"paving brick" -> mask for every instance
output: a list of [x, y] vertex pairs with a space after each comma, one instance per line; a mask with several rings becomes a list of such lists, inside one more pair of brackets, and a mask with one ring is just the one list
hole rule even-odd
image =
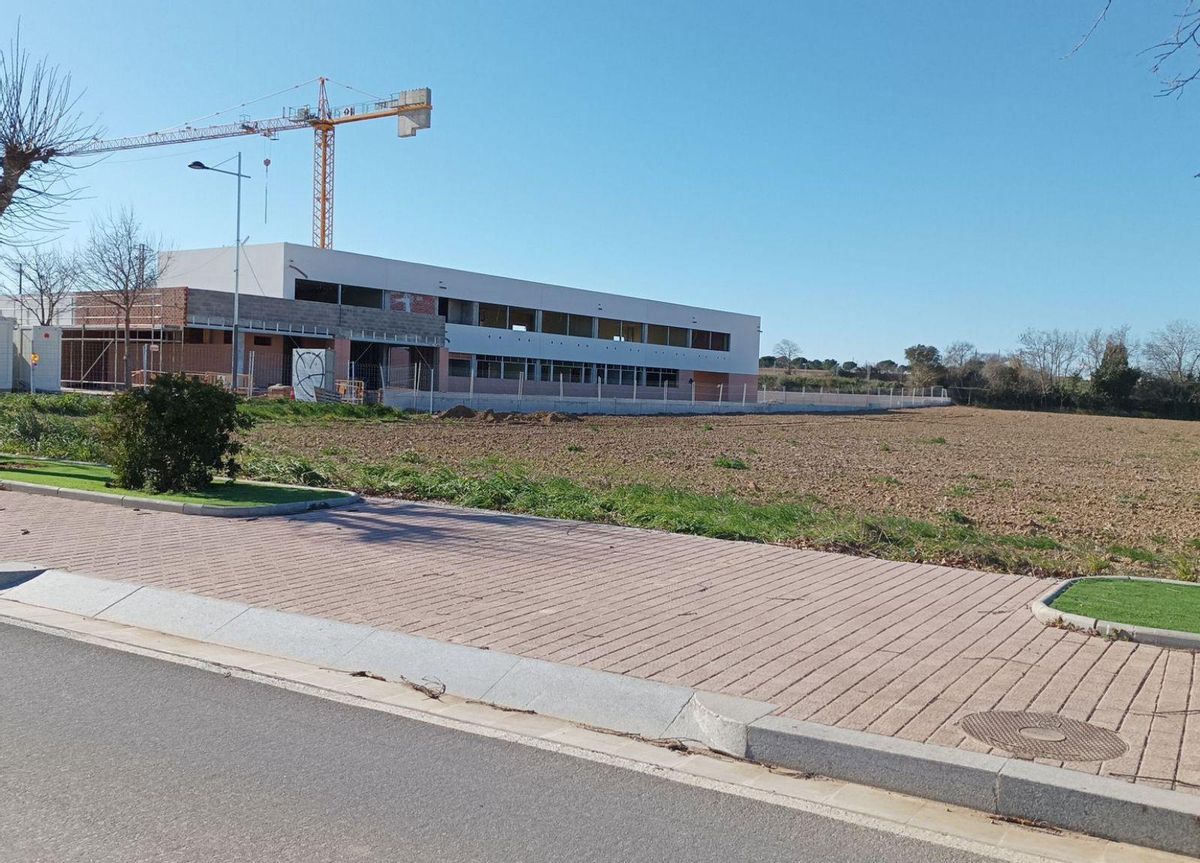
[[963, 733], [958, 723], [969, 713], [992, 709], [1045, 709], [1117, 730], [1131, 749], [1111, 762], [1067, 764], [1076, 771], [1137, 777], [1142, 782], [1200, 793], [1200, 677], [1196, 654], [1105, 640], [1043, 626], [1032, 619], [1026, 605], [1048, 587], [1039, 579], [405, 502], [372, 500], [354, 508], [273, 519], [225, 520], [146, 511], [3, 492], [0, 560], [24, 560], [48, 568], [195, 593], [200, 596], [389, 629], [448, 642], [773, 701], [781, 716], [987, 753], [991, 749]]

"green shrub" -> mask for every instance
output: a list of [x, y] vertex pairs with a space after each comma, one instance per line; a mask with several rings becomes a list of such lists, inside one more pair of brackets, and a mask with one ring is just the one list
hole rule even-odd
[[720, 468], [739, 470], [744, 470], [749, 469], [749, 465], [745, 461], [740, 458], [722, 455], [714, 459], [713, 465]]
[[161, 493], [190, 491], [208, 487], [217, 471], [234, 478], [240, 469], [236, 457], [241, 445], [232, 439], [233, 432], [251, 427], [252, 419], [238, 411], [239, 397], [221, 387], [194, 380], [184, 375], [163, 375], [148, 388], [121, 393], [113, 398], [110, 418], [103, 428], [102, 441], [117, 487], [147, 489]]

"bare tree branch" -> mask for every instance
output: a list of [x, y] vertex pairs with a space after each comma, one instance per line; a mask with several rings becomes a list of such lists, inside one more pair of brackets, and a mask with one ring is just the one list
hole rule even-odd
[[61, 251], [55, 248], [33, 247], [14, 249], [4, 256], [2, 263], [6, 272], [4, 295], [33, 321], [40, 325], [58, 324], [60, 314], [69, 304], [71, 294], [79, 288], [82, 276], [82, 265], [79, 253], [75, 251]]
[[1195, 379], [1200, 372], [1200, 326], [1183, 320], [1169, 322], [1163, 329], [1154, 332], [1144, 345], [1142, 350], [1145, 362], [1154, 374], [1180, 384]]
[[68, 183], [70, 167], [61, 157], [95, 137], [94, 125], [84, 121], [78, 107], [78, 95], [73, 95], [71, 77], [43, 58], [34, 62], [22, 47], [19, 30], [6, 52], [0, 52], [0, 240], [13, 244], [25, 232], [50, 231], [59, 225], [57, 210], [79, 192]]
[[127, 389], [131, 383], [129, 346], [134, 308], [146, 303], [165, 271], [169, 257], [158, 253], [160, 240], [146, 233], [132, 210], [122, 209], [118, 214], [111, 213], [93, 222], [89, 239], [83, 254], [83, 290], [94, 299], [113, 308], [114, 329], [123, 332], [123, 378]]
[[1062, 59], [1068, 59], [1073, 56], [1087, 43], [1098, 28], [1105, 19], [1112, 5], [1112, 0], [1106, 0], [1103, 7], [1088, 30], [1068, 53]]

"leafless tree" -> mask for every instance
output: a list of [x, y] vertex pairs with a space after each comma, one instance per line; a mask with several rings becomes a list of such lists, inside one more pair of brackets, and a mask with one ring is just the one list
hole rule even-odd
[[[1186, 86], [1200, 78], [1200, 58], [1188, 56], [1200, 52], [1200, 2], [1196, 0], [1183, 0], [1183, 7], [1175, 17], [1175, 25], [1170, 35], [1146, 50], [1154, 57], [1151, 72], [1160, 77], [1162, 88], [1159, 95], [1181, 95]], [[1075, 54], [1087, 43], [1106, 18], [1113, 5], [1113, 0], [1105, 0], [1092, 24], [1067, 56]]]
[[1028, 329], [1018, 337], [1019, 348], [1017, 354], [1022, 366], [1035, 376], [1043, 394], [1048, 393], [1055, 383], [1080, 371], [1080, 338], [1078, 333], [1073, 331]]
[[1143, 346], [1142, 353], [1146, 366], [1155, 374], [1180, 384], [1196, 378], [1200, 371], [1200, 325], [1182, 320], [1177, 320], [1168, 324], [1162, 329], [1154, 332]]
[[4, 294], [16, 307], [22, 310], [38, 325], [58, 324], [59, 315], [68, 305], [72, 293], [80, 287], [82, 273], [80, 255], [74, 251], [65, 251], [52, 247], [17, 247], [3, 257], [3, 266], [6, 271]]
[[942, 360], [944, 365], [949, 368], [957, 368], [961, 367], [971, 360], [978, 357], [978, 352], [974, 344], [966, 341], [958, 341], [950, 344], [942, 353]]
[[795, 342], [789, 339], [783, 339], [775, 345], [775, 353], [779, 361], [790, 371], [794, 364], [801, 354], [800, 346]]
[[26, 231], [42, 231], [56, 226], [55, 209], [75, 194], [64, 176], [71, 168], [62, 158], [93, 138], [96, 131], [77, 108], [78, 97], [72, 93], [71, 77], [44, 59], [34, 61], [22, 47], [19, 32], [6, 51], [0, 51], [0, 147], [3, 159], [0, 169], [0, 239], [12, 244]]
[[1120, 345], [1125, 348], [1128, 355], [1132, 360], [1137, 351], [1138, 345], [1130, 339], [1130, 327], [1126, 324], [1106, 332], [1101, 328], [1097, 328], [1088, 333], [1083, 339], [1082, 346], [1084, 369], [1089, 375], [1099, 368], [1110, 345]]
[[133, 383], [129, 349], [134, 309], [148, 300], [148, 296], [157, 286], [169, 258], [158, 253], [159, 239], [145, 233], [142, 225], [131, 210], [124, 209], [116, 214], [111, 213], [94, 221], [84, 253], [83, 282], [86, 292], [97, 302], [111, 306], [122, 336], [121, 368], [126, 389]]

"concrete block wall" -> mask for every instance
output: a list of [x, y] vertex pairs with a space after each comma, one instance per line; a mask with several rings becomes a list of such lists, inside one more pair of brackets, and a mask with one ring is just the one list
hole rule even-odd
[[[242, 295], [239, 305], [239, 318], [245, 326], [252, 321], [313, 329], [325, 329], [337, 336], [349, 337], [351, 333], [376, 331], [394, 336], [410, 336], [440, 344], [444, 342], [445, 328], [443, 319], [432, 315], [249, 295]], [[203, 326], [205, 320], [223, 321], [226, 325], [233, 320], [233, 294], [215, 291], [188, 290], [188, 314], [197, 326]]]

